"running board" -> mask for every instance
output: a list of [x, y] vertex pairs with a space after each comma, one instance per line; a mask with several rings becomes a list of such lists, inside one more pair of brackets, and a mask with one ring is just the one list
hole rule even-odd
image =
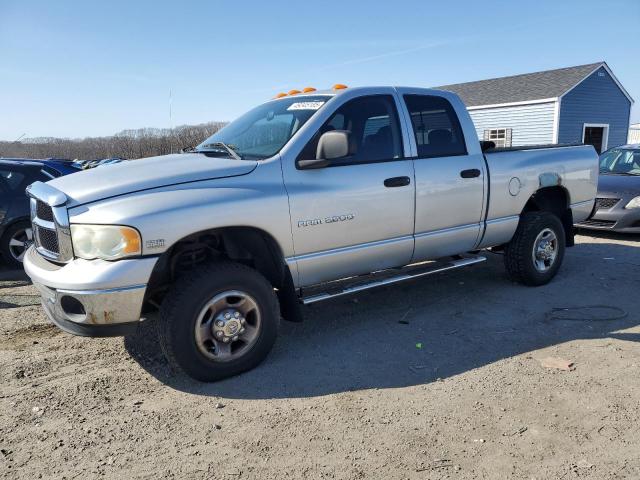
[[[486, 257], [480, 256], [469, 256], [461, 258], [457, 258], [446, 262], [436, 261], [410, 265], [399, 270], [386, 270], [369, 275], [364, 279], [360, 276], [323, 284], [302, 290], [301, 303], [306, 305], [337, 297], [351, 294], [373, 288], [397, 283], [458, 268], [464, 267], [486, 261]], [[319, 293], [311, 293], [306, 297], [305, 290]]]

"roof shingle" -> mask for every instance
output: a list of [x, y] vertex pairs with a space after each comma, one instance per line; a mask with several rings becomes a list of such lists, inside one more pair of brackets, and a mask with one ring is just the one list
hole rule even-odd
[[468, 107], [472, 106], [491, 105], [558, 97], [576, 85], [588, 75], [599, 67], [605, 65], [604, 61], [590, 64], [545, 71], [464, 83], [440, 86], [434, 89], [451, 91], [459, 96]]

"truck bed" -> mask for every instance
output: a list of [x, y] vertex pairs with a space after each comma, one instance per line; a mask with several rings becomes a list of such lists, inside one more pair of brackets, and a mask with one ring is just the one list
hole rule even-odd
[[541, 188], [559, 188], [566, 194], [568, 206], [572, 209], [574, 222], [579, 222], [587, 218], [593, 209], [594, 193], [597, 189], [598, 173], [597, 155], [592, 145], [537, 145], [529, 146], [487, 149], [483, 152], [488, 172], [488, 200], [485, 215], [486, 229], [479, 248], [499, 245], [509, 240], [517, 228], [519, 217], [513, 212], [521, 212], [532, 195]]

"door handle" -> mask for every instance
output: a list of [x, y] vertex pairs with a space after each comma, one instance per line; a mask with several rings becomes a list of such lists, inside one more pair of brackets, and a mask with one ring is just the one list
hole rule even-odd
[[384, 186], [389, 188], [406, 186], [410, 184], [410, 177], [406, 176], [402, 176], [398, 177], [394, 177], [390, 178], [384, 180]]
[[465, 169], [467, 170], [462, 170], [459, 175], [463, 178], [475, 178], [480, 176], [482, 172], [478, 169]]

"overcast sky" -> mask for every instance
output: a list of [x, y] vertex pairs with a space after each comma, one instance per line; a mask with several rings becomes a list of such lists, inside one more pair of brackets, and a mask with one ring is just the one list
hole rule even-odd
[[[640, 0], [557, 1], [448, 1], [341, 2], [219, 1], [48, 1], [0, 0], [0, 140], [42, 136], [76, 137], [109, 135], [128, 128], [169, 127], [169, 90], [172, 94], [173, 125], [229, 120], [280, 91], [309, 86], [325, 89], [333, 84], [433, 86], [584, 64], [605, 60], [633, 98], [640, 102], [640, 65], [637, 46], [640, 21]], [[635, 105], [631, 121], [640, 122], [640, 109]]]

